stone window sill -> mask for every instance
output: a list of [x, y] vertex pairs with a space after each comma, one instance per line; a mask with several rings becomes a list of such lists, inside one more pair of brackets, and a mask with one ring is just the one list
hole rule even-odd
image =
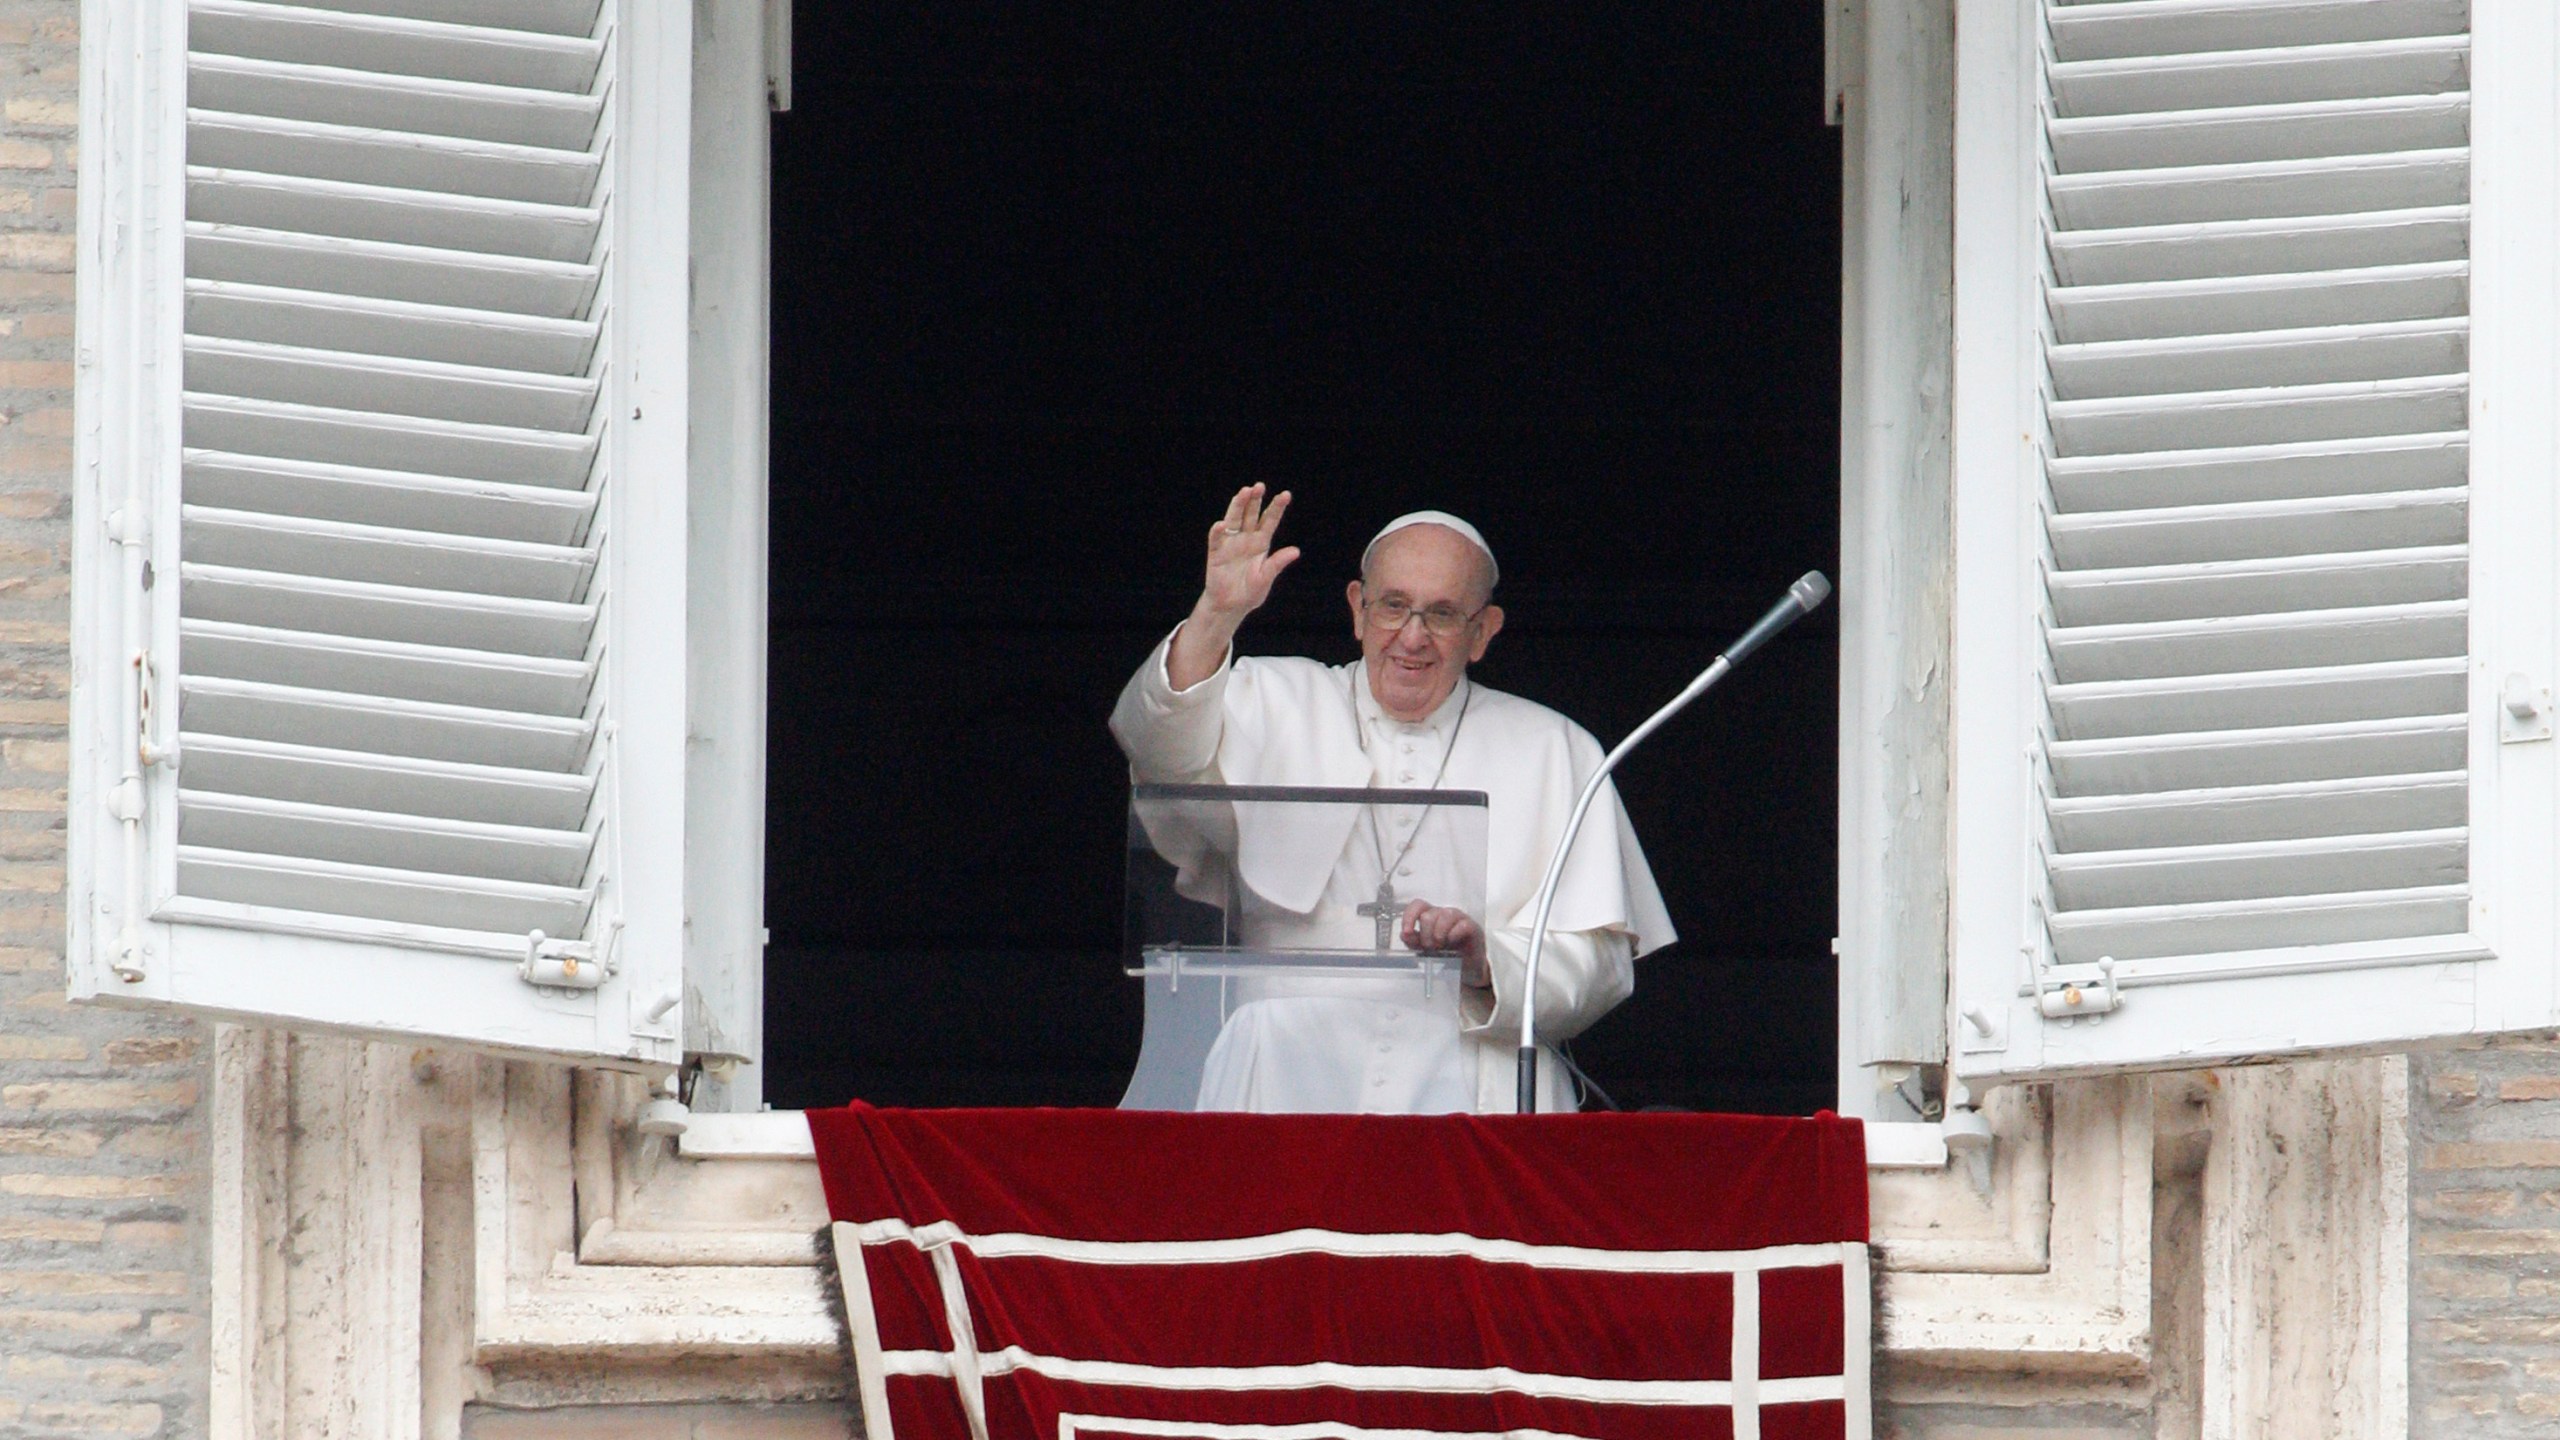
[[[1987, 1111], [1997, 1139], [1987, 1188], [1963, 1166], [1950, 1166], [1936, 1126], [1871, 1126], [1871, 1204], [1884, 1288], [1879, 1318], [1885, 1352], [1936, 1365], [2023, 1364], [2132, 1373], [2147, 1365], [2149, 1349], [2150, 1109], [2147, 1084], [2098, 1080], [2048, 1090], [2013, 1087], [1995, 1094]], [[824, 1210], [805, 1122], [797, 1112], [693, 1116], [671, 1156], [627, 1197], [632, 1204], [589, 1228], [578, 1251], [580, 1265], [808, 1264], [808, 1222]], [[2076, 1218], [2057, 1235], [2050, 1219], [2057, 1209]], [[773, 1216], [773, 1227], [748, 1226], [740, 1216]]]

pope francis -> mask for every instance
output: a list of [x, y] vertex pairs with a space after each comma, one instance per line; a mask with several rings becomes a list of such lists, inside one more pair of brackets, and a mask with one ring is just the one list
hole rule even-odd
[[[1466, 672], [1502, 630], [1504, 613], [1491, 599], [1500, 572], [1482, 536], [1463, 519], [1432, 510], [1398, 517], [1373, 538], [1347, 595], [1360, 661], [1335, 667], [1300, 658], [1233, 658], [1232, 639], [1300, 552], [1272, 541], [1291, 496], [1241, 489], [1208, 534], [1205, 586], [1190, 615], [1143, 663], [1118, 700], [1110, 724], [1139, 782], [1474, 790], [1489, 796], [1484, 912], [1489, 934], [1463, 910], [1414, 898], [1401, 911], [1398, 937], [1408, 949], [1456, 952], [1463, 980], [1455, 1006], [1351, 995], [1277, 993], [1236, 1006], [1208, 1057], [1197, 1105], [1202, 1110], [1404, 1113], [1510, 1110], [1533, 896], [1579, 791], [1604, 757], [1587, 731], [1549, 708], [1469, 681]], [[1676, 938], [1652, 876], [1613, 789], [1604, 786], [1563, 874], [1540, 967], [1539, 1038], [1547, 1046], [1571, 1038], [1632, 993], [1634, 959]], [[1550, 1051], [1540, 1068], [1542, 1113], [1573, 1109], [1570, 1081]]]

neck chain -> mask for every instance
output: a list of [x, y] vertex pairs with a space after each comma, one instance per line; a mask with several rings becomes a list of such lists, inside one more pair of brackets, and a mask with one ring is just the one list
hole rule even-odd
[[[1383, 953], [1389, 948], [1398, 914], [1393, 882], [1396, 870], [1410, 853], [1424, 828], [1419, 820], [1394, 859], [1385, 859], [1383, 835], [1374, 804], [1367, 807], [1375, 852], [1385, 861], [1374, 903], [1359, 906], [1358, 911], [1374, 920], [1376, 949]], [[1428, 789], [1436, 793], [1444, 780], [1472, 703], [1472, 687], [1469, 683], [1438, 769]], [[1365, 751], [1365, 722], [1358, 709], [1356, 688], [1351, 698], [1356, 734], [1362, 736]], [[1425, 819], [1436, 802], [1429, 802], [1423, 808]]]

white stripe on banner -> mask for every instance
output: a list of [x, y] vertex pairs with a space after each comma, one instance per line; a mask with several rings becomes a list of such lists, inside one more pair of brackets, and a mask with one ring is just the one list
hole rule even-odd
[[1871, 1353], [1868, 1338], [1871, 1332], [1872, 1286], [1869, 1251], [1865, 1245], [1847, 1246], [1843, 1264], [1843, 1379], [1846, 1403], [1844, 1440], [1872, 1440]]
[[[1009, 1347], [976, 1355], [981, 1375], [993, 1377], [1024, 1369], [1054, 1380], [1097, 1386], [1169, 1390], [1241, 1391], [1337, 1388], [1358, 1391], [1439, 1394], [1517, 1393], [1535, 1398], [1610, 1404], [1723, 1408], [1733, 1405], [1735, 1387], [1727, 1381], [1622, 1380], [1518, 1371], [1510, 1367], [1456, 1368], [1316, 1362], [1289, 1365], [1180, 1367], [1054, 1357]], [[1763, 1406], [1845, 1399], [1843, 1376], [1832, 1375], [1757, 1381], [1758, 1403]], [[884, 1370], [894, 1376], [948, 1378], [954, 1375], [954, 1356], [936, 1350], [883, 1351]]]
[[1318, 1422], [1278, 1425], [1154, 1419], [1062, 1413], [1059, 1418], [1059, 1440], [1077, 1440], [1081, 1434], [1149, 1436], [1173, 1440], [1589, 1440], [1584, 1436], [1531, 1428], [1518, 1428], [1501, 1431], [1430, 1430], [1368, 1427], [1332, 1422]]
[[1861, 1242], [1828, 1242], [1734, 1251], [1626, 1250], [1536, 1244], [1462, 1234], [1379, 1234], [1306, 1229], [1205, 1241], [1097, 1241], [1019, 1233], [972, 1236], [946, 1220], [914, 1226], [901, 1218], [852, 1222], [865, 1246], [903, 1242], [927, 1249], [960, 1243], [982, 1258], [1032, 1258], [1102, 1265], [1168, 1265], [1248, 1262], [1293, 1255], [1320, 1254], [1359, 1258], [1466, 1258], [1552, 1269], [1620, 1273], [1718, 1274], [1821, 1267], [1845, 1264], [1849, 1253], [1865, 1254]]
[[945, 1317], [954, 1345], [947, 1374], [953, 1379], [972, 1440], [990, 1440], [986, 1417], [983, 1369], [976, 1342], [974, 1319], [952, 1245], [934, 1246], [927, 1251], [944, 1301]]
[[839, 1221], [831, 1224], [830, 1235], [838, 1271], [838, 1281], [853, 1345], [857, 1390], [866, 1427], [864, 1433], [871, 1440], [893, 1440], [894, 1432], [885, 1383], [886, 1373], [875, 1306], [864, 1257], [864, 1249], [854, 1225]]
[[1760, 1440], [1760, 1399], [1762, 1386], [1759, 1376], [1761, 1344], [1759, 1273], [1747, 1272], [1734, 1276], [1730, 1351], [1731, 1399], [1733, 1440]]

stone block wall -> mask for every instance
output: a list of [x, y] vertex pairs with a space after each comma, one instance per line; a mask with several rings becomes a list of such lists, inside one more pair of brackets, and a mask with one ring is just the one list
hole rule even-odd
[[197, 1436], [206, 1432], [207, 1306], [204, 1221], [206, 1032], [193, 1023], [67, 1004], [63, 969], [69, 510], [72, 440], [78, 0], [0, 0], [0, 1435], [105, 1437]]
[[2560, 1043], [2544, 1041], [2421, 1057], [2414, 1062], [2412, 1106], [2412, 1432], [2446, 1440], [2495, 1440], [2560, 1433]]

